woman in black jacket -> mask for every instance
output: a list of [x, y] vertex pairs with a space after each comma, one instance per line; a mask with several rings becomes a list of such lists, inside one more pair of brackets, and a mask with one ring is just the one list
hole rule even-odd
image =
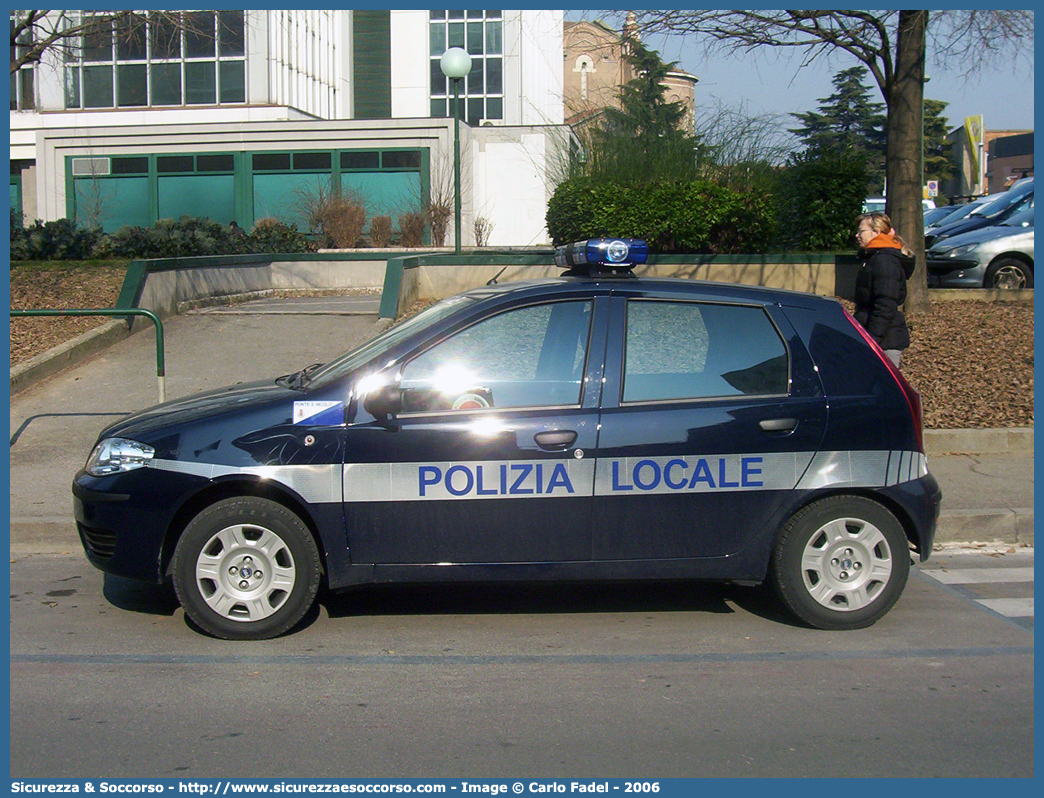
[[901, 308], [906, 298], [906, 282], [913, 274], [915, 263], [913, 254], [893, 229], [889, 217], [882, 213], [870, 213], [857, 217], [856, 237], [863, 262], [857, 276], [855, 290], [856, 318], [898, 368], [902, 352], [910, 343], [909, 331]]

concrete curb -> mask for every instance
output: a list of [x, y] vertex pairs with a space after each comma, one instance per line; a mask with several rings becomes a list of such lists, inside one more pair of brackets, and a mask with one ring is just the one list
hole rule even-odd
[[1034, 508], [1014, 508], [1010, 509], [976, 510], [951, 510], [942, 512], [938, 521], [935, 544], [997, 542], [1034, 546]]
[[10, 373], [10, 394], [14, 395], [70, 367], [78, 364], [132, 334], [123, 320], [109, 320], [99, 326], [11, 368]]
[[1034, 442], [1033, 427], [1017, 428], [950, 429], [934, 430], [925, 430], [923, 437], [927, 456], [950, 454], [1034, 454]]

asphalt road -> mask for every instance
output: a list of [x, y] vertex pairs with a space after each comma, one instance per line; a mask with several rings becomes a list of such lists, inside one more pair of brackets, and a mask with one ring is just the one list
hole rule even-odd
[[1021, 604], [983, 603], [1032, 591], [1032, 552], [939, 556], [929, 572], [917, 569], [897, 607], [873, 628], [841, 634], [793, 626], [757, 589], [708, 585], [374, 588], [327, 598], [297, 633], [274, 641], [234, 643], [213, 640], [190, 628], [170, 591], [101, 575], [76, 552], [11, 556], [11, 777], [570, 777], [770, 776], [1023, 777], [1033, 776], [1033, 620], [1008, 618]]

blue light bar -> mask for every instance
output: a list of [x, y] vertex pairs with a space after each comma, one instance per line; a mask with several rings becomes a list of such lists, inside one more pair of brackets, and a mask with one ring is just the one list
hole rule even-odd
[[629, 271], [634, 265], [646, 263], [648, 255], [648, 246], [646, 241], [640, 239], [622, 238], [607, 238], [605, 239], [591, 239], [557, 247], [555, 255], [555, 263], [561, 268], [597, 273], [607, 270], [616, 270]]

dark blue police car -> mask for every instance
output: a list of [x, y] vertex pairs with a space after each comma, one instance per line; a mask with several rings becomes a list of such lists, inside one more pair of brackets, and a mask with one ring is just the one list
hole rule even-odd
[[146, 409], [108, 427], [74, 482], [75, 516], [88, 559], [107, 573], [156, 582], [171, 579], [187, 615], [205, 631], [224, 638], [259, 639], [294, 628], [313, 604], [321, 584], [333, 590], [368, 583], [462, 580], [601, 580], [692, 579], [772, 582], [785, 606], [808, 625], [829, 629], [865, 628], [887, 613], [905, 586], [913, 553], [929, 557], [941, 495], [926, 466], [919, 396], [837, 301], [805, 294], [697, 281], [635, 278], [630, 267], [646, 259], [643, 241], [591, 240], [560, 249], [556, 260], [568, 269], [560, 278], [489, 285], [442, 301], [332, 362], [268, 381], [214, 391]]

